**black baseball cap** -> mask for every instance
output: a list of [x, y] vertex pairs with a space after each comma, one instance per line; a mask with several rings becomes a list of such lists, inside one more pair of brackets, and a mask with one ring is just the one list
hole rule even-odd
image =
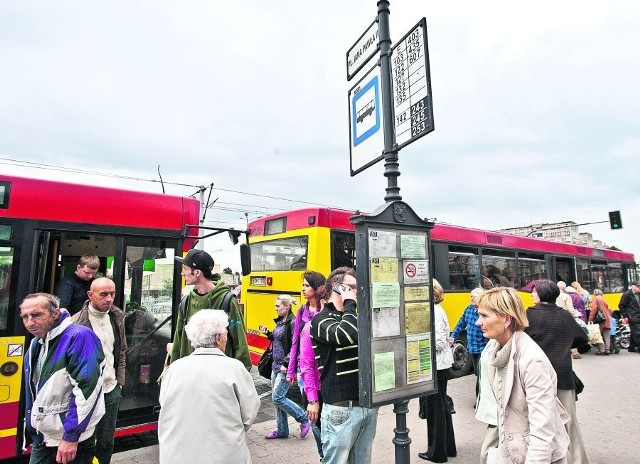
[[188, 253], [185, 258], [175, 256], [175, 259], [182, 264], [193, 269], [203, 270], [201, 271], [207, 270], [212, 271], [214, 266], [214, 261], [212, 257], [205, 251], [196, 249], [191, 249]]

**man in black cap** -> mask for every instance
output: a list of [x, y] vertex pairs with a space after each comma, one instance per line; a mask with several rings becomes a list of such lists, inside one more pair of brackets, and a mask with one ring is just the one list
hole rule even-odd
[[237, 301], [232, 293], [222, 279], [213, 280], [213, 274], [214, 260], [209, 254], [202, 250], [191, 249], [185, 258], [175, 257], [178, 262], [182, 263], [182, 270], [181, 274], [185, 279], [186, 284], [195, 286], [181, 303], [176, 323], [176, 328], [171, 349], [171, 362], [193, 353], [193, 349], [183, 329], [191, 316], [201, 309], [222, 309], [226, 311], [229, 317], [228, 336], [225, 352], [227, 356], [235, 358], [242, 362], [249, 371], [252, 366], [247, 343], [245, 331]]
[[629, 287], [630, 287], [623, 295], [619, 304], [619, 308], [623, 316], [628, 317], [630, 332], [630, 341], [629, 352], [640, 352], [640, 287], [637, 282], [630, 282]]

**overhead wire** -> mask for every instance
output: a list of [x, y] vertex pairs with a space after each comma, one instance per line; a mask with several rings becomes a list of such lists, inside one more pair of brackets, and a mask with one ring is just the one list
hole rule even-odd
[[[259, 198], [302, 204], [338, 209], [349, 209], [347, 208], [334, 206], [312, 201], [298, 200], [271, 195], [256, 193], [221, 187], [217, 187], [212, 184], [206, 187], [198, 185], [167, 181], [105, 172], [101, 172], [78, 168], [72, 168], [43, 163], [19, 160], [6, 157], [0, 157], [0, 164], [12, 165], [37, 169], [92, 175], [144, 182], [159, 183], [165, 185], [171, 185], [195, 188], [199, 189], [197, 193], [204, 188], [210, 188], [229, 193], [233, 193], [241, 195], [253, 196]], [[254, 205], [245, 205], [254, 208], [259, 209], [276, 210], [285, 211], [289, 208], [269, 207]], [[265, 214], [263, 213], [256, 210], [256, 214]], [[244, 212], [247, 210], [242, 209], [237, 211]], [[195, 194], [190, 195], [195, 197]]]

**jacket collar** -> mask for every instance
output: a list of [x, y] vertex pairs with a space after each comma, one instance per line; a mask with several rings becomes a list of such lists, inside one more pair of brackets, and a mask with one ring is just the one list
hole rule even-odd
[[60, 316], [53, 326], [51, 330], [47, 334], [45, 338], [48, 340], [51, 340], [60, 335], [66, 328], [72, 324], [71, 317], [69, 313], [66, 309], [62, 308], [60, 311]]
[[191, 354], [191, 356], [198, 355], [212, 355], [225, 356], [225, 355], [219, 348], [213, 347], [197, 347]]

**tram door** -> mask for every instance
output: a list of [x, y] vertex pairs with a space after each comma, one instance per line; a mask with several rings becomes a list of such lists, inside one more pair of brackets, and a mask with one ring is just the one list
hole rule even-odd
[[556, 283], [558, 281], [564, 281], [568, 285], [577, 280], [576, 279], [576, 273], [575, 264], [573, 258], [553, 257], [553, 266]]
[[75, 273], [78, 258], [84, 254], [93, 254], [99, 256], [100, 264], [96, 277], [107, 277], [113, 280], [116, 286], [116, 295], [114, 304], [125, 312], [125, 329], [128, 346], [125, 379], [118, 419], [118, 427], [141, 422], [146, 416], [151, 421], [158, 410], [159, 387], [156, 381], [162, 371], [166, 353], [166, 346], [171, 340], [171, 328], [173, 303], [179, 295], [180, 283], [180, 269], [174, 260], [180, 242], [175, 239], [143, 238], [105, 234], [48, 230], [36, 231], [34, 251], [34, 274], [31, 278], [30, 291], [53, 293], [59, 280]]

